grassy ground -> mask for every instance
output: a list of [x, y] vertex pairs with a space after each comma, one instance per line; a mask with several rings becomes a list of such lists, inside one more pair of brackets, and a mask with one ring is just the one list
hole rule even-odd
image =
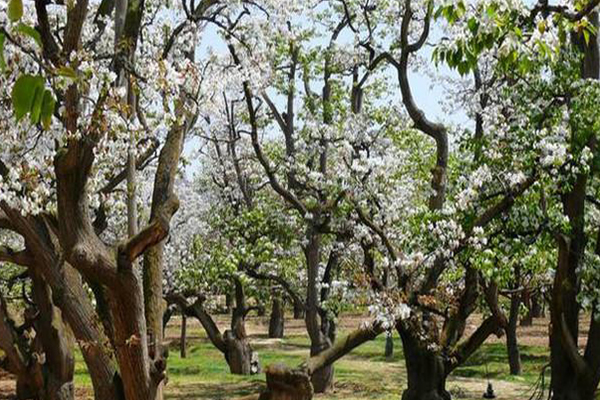
[[[252, 376], [236, 376], [230, 374], [224, 358], [208, 341], [202, 329], [193, 321], [188, 328], [188, 358], [182, 359], [179, 354], [178, 320], [168, 326], [167, 336], [171, 341], [168, 369], [169, 380], [165, 390], [166, 399], [179, 400], [190, 399], [199, 400], [234, 399], [259, 392], [264, 385], [264, 374]], [[501, 341], [492, 341], [481, 348], [465, 365], [454, 372], [447, 386], [455, 399], [467, 399], [480, 398], [486, 387], [488, 377], [492, 380], [499, 399], [527, 399], [529, 389], [535, 385], [544, 366], [548, 361], [548, 352], [545, 346], [529, 345], [521, 346], [524, 373], [518, 377], [509, 376], [505, 347]], [[395, 336], [395, 354], [389, 361], [384, 358], [385, 337], [381, 336], [375, 340], [367, 343], [336, 363], [334, 392], [316, 397], [325, 400], [343, 399], [348, 400], [371, 399], [378, 400], [399, 399], [406, 384], [406, 375], [400, 340]], [[257, 318], [251, 320], [248, 326], [253, 345], [259, 354], [262, 366], [280, 362], [290, 365], [299, 365], [308, 353], [309, 343], [300, 321], [288, 321], [285, 340], [270, 340], [265, 337], [265, 321]], [[90, 383], [82, 360], [78, 358], [76, 374], [76, 385], [89, 387]], [[342, 326], [340, 336], [350, 330], [356, 322], [350, 317]], [[226, 320], [222, 319], [219, 324], [225, 327]]]
[[[197, 321], [188, 321], [188, 358], [182, 359], [179, 354], [179, 319], [174, 319], [167, 328], [167, 340], [171, 342], [168, 363], [168, 382], [165, 388], [165, 398], [173, 400], [203, 400], [236, 399], [244, 396], [258, 393], [264, 385], [264, 374], [252, 376], [236, 376], [230, 374], [224, 358], [210, 343]], [[504, 339], [491, 339], [460, 368], [451, 375], [447, 385], [454, 399], [480, 399], [487, 385], [487, 378], [491, 379], [499, 399], [514, 400], [528, 399], [532, 388], [538, 381], [541, 372], [549, 360], [546, 336], [548, 321], [538, 320], [532, 328], [520, 329], [519, 336], [523, 367], [523, 375], [516, 377], [509, 375]], [[365, 399], [382, 400], [400, 399], [406, 384], [406, 372], [402, 356], [402, 347], [398, 337], [394, 336], [395, 348], [394, 356], [387, 361], [384, 356], [385, 339], [383, 335], [373, 341], [366, 343], [335, 364], [335, 387], [333, 392], [316, 397], [323, 400], [361, 400]], [[266, 339], [267, 320], [253, 317], [247, 325], [254, 349], [258, 351], [262, 366], [280, 362], [293, 366], [303, 362], [308, 354], [309, 344], [302, 321], [286, 320], [286, 338], [281, 340]], [[78, 400], [91, 399], [91, 384], [83, 360], [78, 352], [75, 379]], [[358, 316], [346, 316], [340, 328], [340, 336], [356, 327], [362, 318]], [[0, 376], [0, 399], [8, 398], [10, 391], [14, 391], [14, 382]], [[227, 318], [222, 316], [217, 322], [222, 329], [226, 328]], [[478, 321], [473, 321], [468, 329], [474, 329]]]

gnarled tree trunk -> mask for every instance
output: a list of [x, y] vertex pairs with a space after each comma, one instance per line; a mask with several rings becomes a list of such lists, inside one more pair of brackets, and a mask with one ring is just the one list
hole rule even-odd
[[[311, 341], [310, 356], [313, 357], [330, 348], [332, 344], [330, 338], [322, 330], [322, 324], [321, 317], [319, 313], [320, 299], [320, 293], [317, 286], [318, 281], [320, 257], [320, 235], [316, 232], [314, 227], [309, 227], [307, 234], [308, 242], [304, 250], [307, 264], [308, 277], [307, 286], [307, 303], [305, 319], [306, 327]], [[323, 393], [329, 390], [333, 384], [334, 369], [332, 364], [328, 365], [315, 371], [311, 374], [311, 379], [315, 393]]]
[[[600, 323], [592, 319], [584, 356], [579, 353], [578, 347], [580, 306], [577, 298], [579, 287], [578, 268], [583, 259], [587, 237], [585, 231], [585, 214], [586, 192], [589, 176], [583, 173], [576, 176], [576, 181], [562, 194], [563, 212], [568, 218], [570, 227], [569, 234], [558, 234], [558, 261], [553, 284], [551, 306], [551, 329], [550, 336], [551, 358], [551, 388], [553, 400], [592, 400], [600, 379], [600, 345], [597, 336], [600, 332]], [[593, 34], [589, 40], [584, 40], [583, 35], [572, 34], [574, 45], [579, 47], [584, 55], [581, 66], [582, 78], [598, 80], [600, 76], [600, 58], [597, 35]], [[592, 25], [598, 29], [598, 12], [592, 12], [589, 17]], [[596, 149], [595, 135], [586, 144], [594, 153]], [[600, 233], [596, 245], [596, 253], [600, 255]]]
[[50, 288], [53, 304], [61, 310], [61, 316], [70, 327], [80, 348], [92, 381], [95, 400], [113, 399], [122, 400], [124, 396], [120, 377], [115, 367], [115, 363], [110, 354], [110, 343], [104, 333], [98, 316], [95, 312], [88, 295], [83, 286], [81, 275], [67, 262], [62, 258], [62, 251], [56, 235], [57, 227], [55, 217], [41, 214], [34, 217], [23, 217], [19, 210], [12, 209], [6, 204], [0, 203], [0, 206], [10, 221], [10, 229], [25, 239], [26, 250], [31, 262], [22, 263], [34, 274], [41, 275]]
[[284, 335], [284, 306], [283, 301], [280, 295], [274, 294], [272, 301], [272, 309], [270, 317], [269, 325], [268, 338], [282, 338]]
[[399, 328], [398, 331], [402, 340], [407, 372], [408, 387], [403, 393], [402, 400], [449, 400], [452, 398], [445, 388], [447, 373], [443, 356], [437, 352], [429, 349], [414, 336], [413, 332], [403, 328]]
[[65, 326], [58, 310], [52, 302], [50, 287], [45, 283], [41, 275], [32, 271], [33, 296], [38, 312], [34, 324], [36, 332], [36, 340], [44, 354], [45, 361], [42, 368], [44, 383], [44, 399], [51, 400], [74, 400], [74, 389], [73, 380], [74, 370], [73, 341]]

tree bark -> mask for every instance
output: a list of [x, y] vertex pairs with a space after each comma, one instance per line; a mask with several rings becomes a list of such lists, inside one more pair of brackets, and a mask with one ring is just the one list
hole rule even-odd
[[209, 313], [205, 310], [203, 304], [205, 299], [202, 295], [197, 299], [195, 303], [189, 306], [185, 304], [185, 299], [181, 298], [175, 300], [185, 309], [187, 314], [198, 319], [206, 332], [209, 339], [216, 348], [223, 354], [232, 374], [250, 374], [259, 373], [258, 362], [247, 338], [245, 327], [245, 319], [246, 309], [243, 289], [239, 281], [236, 281], [236, 307], [233, 311], [231, 324], [231, 328], [222, 333]]
[[62, 258], [62, 251], [56, 235], [57, 227], [55, 218], [42, 214], [35, 217], [23, 217], [20, 212], [0, 203], [0, 206], [10, 220], [14, 231], [24, 238], [27, 251], [35, 261], [30, 265], [25, 265], [35, 273], [40, 273], [51, 289], [53, 303], [61, 310], [61, 315], [71, 328], [80, 348], [90, 376], [94, 390], [94, 396], [96, 400], [114, 399], [124, 399], [122, 384], [113, 359], [110, 354], [110, 344], [104, 332], [87, 293], [83, 286], [81, 276], [71, 265]]
[[73, 342], [63, 322], [59, 312], [52, 302], [50, 289], [40, 274], [33, 272], [32, 276], [33, 296], [38, 312], [35, 322], [36, 338], [45, 356], [45, 362], [42, 368], [44, 379], [44, 399], [51, 400], [74, 400], [74, 388], [73, 381], [74, 369]]
[[386, 335], [385, 354], [386, 359], [390, 360], [393, 356], [394, 352], [394, 345], [393, 336], [391, 332], [390, 333]]
[[[308, 276], [307, 287], [307, 305], [306, 309], [305, 322], [311, 342], [310, 353], [311, 358], [315, 356], [331, 347], [332, 344], [329, 336], [322, 331], [321, 318], [319, 312], [320, 300], [320, 293], [317, 286], [319, 274], [320, 252], [320, 235], [315, 231], [315, 227], [310, 226], [307, 233], [308, 242], [304, 250], [306, 259]], [[332, 364], [312, 372], [311, 379], [315, 393], [323, 393], [328, 391], [332, 387], [333, 383], [334, 369]]]
[[259, 400], [311, 400], [313, 397], [313, 388], [308, 374], [304, 370], [291, 369], [281, 364], [277, 364], [268, 367], [266, 370], [266, 375], [267, 389], [259, 396]]
[[284, 306], [282, 298], [279, 294], [274, 294], [272, 301], [272, 309], [270, 317], [268, 336], [270, 338], [283, 338], [284, 334]]
[[239, 336], [230, 330], [224, 332], [223, 337], [226, 347], [225, 357], [232, 374], [247, 375], [253, 374], [257, 372], [253, 367], [252, 363], [253, 359], [253, 351], [246, 336]]
[[232, 312], [233, 306], [233, 297], [231, 293], [229, 292], [228, 291], [225, 295], [225, 312], [226, 314], [230, 314]]
[[511, 302], [507, 327], [506, 328], [506, 343], [508, 355], [509, 365], [511, 375], [521, 375], [521, 359], [518, 345], [517, 330], [520, 302], [520, 296], [517, 292], [511, 295]]
[[[553, 400], [592, 400], [600, 377], [600, 364], [598, 360], [600, 353], [597, 349], [597, 338], [589, 337], [585, 358], [578, 352], [579, 320], [580, 306], [577, 299], [579, 287], [578, 268], [583, 259], [587, 237], [585, 231], [585, 199], [589, 176], [584, 173], [577, 175], [575, 182], [562, 196], [563, 212], [569, 219], [570, 229], [568, 234], [558, 234], [558, 261], [552, 290], [550, 343], [551, 351], [551, 388]], [[574, 45], [579, 47], [584, 56], [581, 65], [582, 78], [598, 80], [600, 76], [600, 59], [598, 43], [598, 37], [594, 32], [587, 42], [582, 36], [574, 33], [572, 37]], [[597, 30], [598, 24], [598, 12], [592, 12], [589, 17], [591, 23]], [[596, 147], [595, 135], [586, 145], [594, 152]], [[596, 251], [600, 251], [600, 240], [597, 244]]]
[[543, 318], [545, 317], [544, 306], [544, 301], [543, 297], [541, 293], [537, 292], [532, 296], [532, 300], [531, 304], [532, 306], [531, 310], [532, 318]]
[[446, 378], [447, 374], [444, 361], [442, 355], [429, 349], [423, 344], [407, 329], [399, 328], [398, 330], [402, 340], [407, 371], [408, 385], [402, 396], [402, 400], [450, 400], [452, 396], [445, 390]]
[[526, 308], [527, 308], [527, 312], [525, 316], [520, 320], [520, 325], [525, 327], [533, 325], [533, 306], [531, 293], [529, 289], [525, 289], [522, 294], [522, 301]]
[[305, 315], [304, 307], [296, 302], [294, 302], [293, 305], [293, 318], [296, 320], [300, 319], [304, 319]]
[[186, 358], [187, 356], [187, 318], [186, 313], [183, 311], [181, 314], [181, 323], [180, 344], [180, 357], [182, 358]]

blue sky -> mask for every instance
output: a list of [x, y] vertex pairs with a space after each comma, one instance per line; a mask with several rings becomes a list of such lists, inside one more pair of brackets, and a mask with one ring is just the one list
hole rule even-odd
[[[460, 112], [449, 115], [444, 113], [440, 102], [445, 96], [444, 88], [437, 84], [432, 84], [430, 78], [424, 74], [412, 71], [409, 75], [411, 82], [411, 87], [415, 100], [420, 108], [424, 110], [428, 118], [438, 122], [442, 121], [456, 125], [471, 125], [472, 123], [465, 114]], [[216, 28], [214, 25], [208, 24], [202, 33], [201, 41], [198, 47], [198, 57], [204, 57], [210, 48], [219, 53], [228, 51]], [[200, 144], [197, 139], [192, 139], [186, 146], [185, 153], [189, 156]], [[191, 166], [187, 171], [190, 176], [200, 167], [198, 160], [192, 160]], [[445, 67], [439, 67], [438, 72], [443, 75], [456, 74]], [[430, 59], [431, 47], [423, 49], [424, 56]], [[390, 70], [391, 82], [397, 85], [396, 74]], [[340, 34], [340, 40], [345, 40]], [[398, 102], [401, 99], [398, 93]]]

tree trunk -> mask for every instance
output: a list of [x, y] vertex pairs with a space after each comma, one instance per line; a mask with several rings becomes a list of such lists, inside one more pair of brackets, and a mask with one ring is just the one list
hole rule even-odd
[[115, 351], [120, 369], [126, 400], [154, 400], [158, 386], [164, 376], [164, 364], [156, 363], [150, 358], [148, 340], [144, 315], [144, 304], [141, 279], [135, 271], [121, 267], [118, 286], [110, 292], [109, 304], [114, 318], [115, 328], [115, 341], [117, 345]]
[[394, 353], [394, 345], [393, 336], [391, 332], [389, 332], [386, 336], [385, 352], [385, 356], [388, 360], [392, 358]]
[[538, 292], [532, 296], [531, 305], [531, 310], [532, 318], [544, 318], [545, 316], [543, 305], [543, 298], [542, 294]]
[[301, 370], [291, 369], [281, 364], [278, 364], [267, 367], [266, 374], [267, 389], [259, 396], [259, 400], [311, 400], [313, 397], [313, 389], [308, 374]]
[[331, 389], [333, 385], [334, 371], [333, 363], [315, 371], [311, 376], [311, 380], [315, 393], [325, 393]]
[[[578, 350], [580, 304], [577, 298], [579, 287], [579, 265], [583, 261], [587, 237], [585, 230], [585, 208], [587, 187], [589, 176], [585, 173], [580, 173], [562, 196], [563, 212], [568, 218], [570, 227], [568, 234], [558, 234], [558, 261], [552, 288], [550, 345], [551, 349], [551, 388], [553, 400], [593, 400], [599, 374], [592, 366], [598, 363], [598, 356], [582, 358]], [[592, 34], [588, 41], [584, 40], [583, 35], [573, 34], [572, 38], [575, 46], [579, 47], [584, 56], [581, 65], [582, 78], [598, 80], [600, 76], [600, 59], [597, 34]], [[592, 26], [598, 28], [598, 13], [593, 11], [589, 17]], [[594, 153], [596, 150], [595, 135], [586, 144]], [[596, 345], [598, 339], [594, 338], [594, 343], [589, 342], [587, 352]], [[600, 250], [598, 242], [596, 252]], [[574, 131], [574, 136], [580, 133]]]
[[226, 314], [230, 314], [232, 312], [233, 306], [233, 297], [231, 293], [229, 292], [228, 291], [225, 295], [225, 312]]
[[[234, 285], [236, 305], [232, 313], [231, 328], [223, 333], [223, 340], [225, 344], [225, 357], [230, 368], [231, 373], [245, 375], [258, 373], [259, 369], [258, 360], [254, 357], [257, 355], [253, 351], [249, 343], [245, 327], [245, 318], [248, 311], [246, 304], [246, 297], [243, 283], [238, 279], [234, 279]], [[240, 264], [237, 269], [242, 271], [244, 267]]]
[[186, 342], [187, 336], [187, 317], [184, 311], [180, 314], [182, 319], [181, 322], [180, 347], [180, 357], [182, 358], [186, 358], [187, 356], [187, 346]]
[[226, 347], [225, 357], [232, 374], [247, 375], [254, 374], [258, 372], [255, 365], [253, 365], [255, 362], [252, 349], [247, 338], [248, 337], [237, 337], [231, 330], [227, 330], [223, 335], [223, 337]]
[[294, 301], [293, 308], [293, 317], [295, 320], [304, 319], [305, 315], [304, 307], [302, 305], [295, 302]]
[[73, 341], [65, 326], [58, 310], [52, 302], [50, 289], [40, 274], [32, 271], [33, 297], [37, 307], [38, 314], [34, 323], [36, 334], [36, 339], [45, 355], [45, 361], [42, 368], [44, 380], [44, 398], [48, 400], [72, 400], [74, 396], [74, 389], [73, 380], [74, 370]]
[[64, 264], [60, 271], [47, 270], [44, 275], [50, 284], [55, 303], [61, 310], [64, 318], [71, 328], [79, 346], [92, 382], [95, 400], [115, 399], [124, 400], [124, 391], [120, 375], [115, 366], [114, 360], [109, 354], [109, 347], [108, 342], [83, 286], [79, 274], [68, 264]]
[[532, 302], [531, 293], [529, 289], [525, 289], [522, 294], [522, 301], [525, 306], [527, 310], [527, 312], [525, 316], [521, 319], [520, 324], [520, 325], [525, 327], [534, 325], [533, 324], [533, 318], [532, 307], [533, 309]]
[[446, 378], [446, 373], [444, 361], [442, 356], [434, 351], [428, 349], [413, 336], [413, 333], [403, 328], [398, 329], [403, 344], [404, 354], [407, 372], [407, 387], [402, 396], [402, 400], [450, 400], [452, 396], [445, 390]]
[[270, 318], [268, 337], [271, 338], [282, 338], [284, 335], [284, 305], [282, 299], [279, 295], [274, 295], [272, 302], [272, 310]]
[[95, 400], [116, 399], [120, 400], [124, 398], [121, 380], [111, 356], [107, 338], [104, 332], [98, 316], [95, 312], [88, 294], [83, 286], [81, 275], [67, 262], [62, 259], [60, 255], [62, 251], [56, 235], [56, 219], [43, 214], [33, 217], [23, 217], [19, 211], [2, 204], [2, 208], [11, 221], [15, 228], [25, 239], [27, 250], [36, 261], [28, 268], [42, 275], [44, 280], [51, 287], [52, 301], [61, 311], [61, 316], [71, 328], [79, 346], [90, 376], [94, 390], [94, 396]]
[[[320, 236], [315, 227], [309, 227], [307, 234], [308, 242], [304, 250], [307, 264], [307, 304], [305, 318], [305, 322], [311, 343], [310, 356], [314, 356], [331, 347], [331, 342], [329, 338], [322, 330], [321, 318], [319, 313], [320, 299], [320, 292], [318, 288], [319, 269], [320, 259]], [[333, 365], [329, 365], [313, 372], [311, 379], [315, 393], [323, 393], [327, 391], [332, 387], [333, 383], [334, 370]]]
[[521, 375], [521, 361], [517, 337], [517, 327], [520, 303], [520, 296], [517, 292], [511, 295], [511, 303], [508, 322], [506, 329], [506, 342], [510, 371], [511, 375]]
[[258, 306], [257, 304], [257, 316], [262, 317], [264, 317], [266, 314], [266, 309], [264, 305], [263, 304], [259, 304]]

